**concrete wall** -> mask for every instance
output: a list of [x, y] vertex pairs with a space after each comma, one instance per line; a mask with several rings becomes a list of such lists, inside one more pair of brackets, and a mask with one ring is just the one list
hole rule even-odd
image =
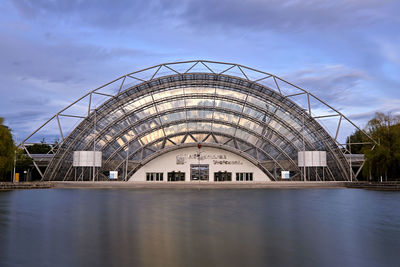
[[[227, 151], [215, 148], [207, 147], [200, 148], [200, 164], [205, 164], [209, 164], [209, 182], [214, 182], [214, 172], [222, 171], [232, 172], [232, 182], [236, 182], [236, 172], [253, 172], [253, 182], [271, 181], [266, 174], [265, 174], [257, 167], [249, 161], [242, 157]], [[146, 172], [162, 172], [164, 177], [164, 181], [167, 181], [167, 172], [178, 171], [185, 172], [185, 181], [190, 181], [190, 164], [199, 164], [199, 161], [197, 156], [199, 149], [195, 147], [190, 147], [177, 150], [164, 154], [154, 159], [138, 170], [129, 180], [129, 182], [142, 181], [140, 182], [146, 181]]]

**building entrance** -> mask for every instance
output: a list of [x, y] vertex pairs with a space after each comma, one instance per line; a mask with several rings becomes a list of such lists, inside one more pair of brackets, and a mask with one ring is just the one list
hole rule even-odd
[[209, 180], [209, 164], [191, 164], [190, 167], [190, 174], [191, 180]]
[[183, 172], [177, 171], [179, 172], [172, 171], [174, 172], [168, 172], [167, 177], [168, 175], [168, 180], [169, 182], [178, 181], [185, 181], [185, 173]]
[[220, 172], [215, 172], [214, 175], [214, 181], [232, 181], [232, 174], [231, 172], [223, 171], [225, 172], [218, 171]]

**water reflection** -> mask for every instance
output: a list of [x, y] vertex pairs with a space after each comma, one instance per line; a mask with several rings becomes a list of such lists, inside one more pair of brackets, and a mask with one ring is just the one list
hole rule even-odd
[[54, 189], [0, 192], [0, 266], [392, 266], [397, 264], [397, 252], [400, 248], [400, 215], [398, 205], [400, 193], [339, 189], [294, 190], [135, 190]]

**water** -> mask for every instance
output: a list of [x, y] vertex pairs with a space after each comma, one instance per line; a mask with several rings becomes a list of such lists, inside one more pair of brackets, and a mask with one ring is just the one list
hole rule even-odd
[[371, 191], [351, 189], [295, 189], [232, 190], [110, 189], [51, 189], [0, 192], [0, 266], [308, 266], [400, 266], [400, 193]]

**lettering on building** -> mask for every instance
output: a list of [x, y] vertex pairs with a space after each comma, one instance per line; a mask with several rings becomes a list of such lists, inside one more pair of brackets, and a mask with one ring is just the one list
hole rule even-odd
[[192, 153], [188, 154], [184, 153], [186, 154], [180, 154], [176, 156], [176, 164], [179, 165], [184, 165], [187, 161], [188, 160], [198, 160], [202, 161], [207, 160], [212, 160], [214, 165], [243, 165], [243, 163], [239, 160], [228, 160], [227, 156], [224, 154], [214, 154]]

